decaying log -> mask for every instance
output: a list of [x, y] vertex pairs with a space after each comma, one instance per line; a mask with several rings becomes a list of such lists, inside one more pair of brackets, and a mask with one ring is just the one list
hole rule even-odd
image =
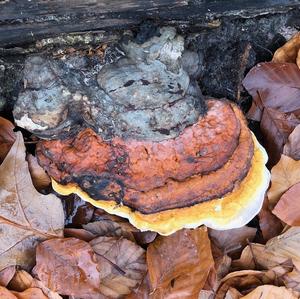
[[194, 0], [154, 0], [150, 1], [146, 0], [103, 0], [99, 1], [89, 0], [53, 0], [49, 1], [35, 0], [30, 1], [16, 0], [0, 0], [0, 47], [13, 46], [25, 43], [33, 42], [39, 39], [64, 33], [94, 31], [106, 29], [126, 28], [137, 25], [146, 19], [156, 20], [161, 24], [168, 24], [168, 23], [187, 26], [196, 25], [209, 26], [210, 20], [223, 16], [244, 16], [246, 17], [268, 13], [285, 12], [300, 5], [299, 0], [274, 0], [262, 1], [258, 0], [244, 1], [239, 0], [227, 1], [217, 0], [219, 1], [209, 0], [200, 1]]

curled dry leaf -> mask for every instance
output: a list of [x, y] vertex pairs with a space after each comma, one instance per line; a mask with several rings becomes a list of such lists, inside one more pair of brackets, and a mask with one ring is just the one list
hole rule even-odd
[[92, 233], [97, 236], [117, 237], [121, 237], [122, 236], [129, 240], [133, 241], [134, 243], [135, 239], [133, 233], [134, 232], [139, 231], [129, 223], [124, 221], [120, 222], [113, 221], [109, 219], [103, 219], [95, 222], [91, 222], [83, 226], [84, 229]]
[[237, 289], [233, 288], [230, 287], [227, 292], [224, 299], [238, 299], [242, 297], [242, 295]]
[[152, 291], [153, 298], [192, 298], [197, 297], [200, 291], [206, 282], [208, 275], [214, 264], [213, 258], [211, 253], [210, 242], [208, 236], [207, 229], [203, 227], [193, 230], [184, 229], [166, 237], [158, 236], [154, 242], [149, 245], [147, 252], [147, 260], [148, 268]]
[[243, 81], [244, 86], [253, 98], [253, 103], [251, 108], [248, 113], [249, 118], [257, 121], [261, 120], [264, 108], [270, 108], [285, 113], [294, 113], [295, 116], [299, 118], [300, 114], [300, 71], [296, 64], [289, 63], [261, 63], [252, 68]]
[[268, 196], [269, 202], [271, 207], [274, 207], [277, 203], [282, 195], [286, 191], [292, 186], [300, 181], [300, 161], [296, 161], [289, 157], [282, 155], [280, 161], [272, 168], [271, 173], [271, 186], [268, 192]]
[[239, 228], [222, 231], [214, 230], [209, 228], [209, 236], [212, 242], [226, 254], [230, 256], [237, 253], [241, 252], [246, 245], [248, 241], [252, 241], [256, 235], [257, 229], [250, 227], [244, 226]]
[[14, 276], [10, 282], [9, 284], [9, 288], [15, 291], [21, 292], [31, 287], [33, 281], [33, 277], [27, 272], [23, 270], [17, 270]]
[[61, 237], [63, 233], [64, 221], [64, 215], [61, 202], [57, 197], [51, 194], [46, 196], [37, 192], [32, 183], [27, 164], [25, 160], [25, 149], [22, 134], [17, 132], [16, 141], [0, 167], [0, 227], [1, 231], [0, 238], [0, 270], [10, 265], [19, 265], [26, 269], [30, 269], [34, 262], [34, 254], [37, 243], [50, 238]]
[[16, 138], [15, 132], [13, 131], [15, 127], [14, 126], [10, 121], [2, 117], [0, 117], [0, 162], [2, 162], [6, 156], [13, 144]]
[[50, 177], [47, 174], [43, 169], [38, 163], [36, 157], [28, 153], [27, 158], [29, 169], [33, 183], [34, 187], [39, 191], [40, 191], [47, 188], [50, 185], [51, 181]]
[[294, 113], [284, 113], [275, 109], [266, 107], [263, 110], [260, 124], [260, 128], [264, 138], [264, 145], [268, 153], [269, 157], [269, 164], [272, 165], [276, 164], [279, 161], [284, 145], [287, 141], [289, 136], [296, 126], [300, 124], [300, 119], [295, 116]]
[[41, 289], [43, 292], [48, 298], [49, 299], [63, 299], [58, 293], [54, 292], [45, 286], [40, 280], [36, 279], [34, 279], [31, 287], [33, 287]]
[[14, 266], [9, 266], [7, 267], [1, 271], [0, 272], [0, 286], [2, 286], [6, 287], [14, 276], [16, 271], [16, 267]]
[[289, 135], [287, 143], [284, 146], [283, 150], [283, 154], [288, 156], [295, 160], [300, 160], [300, 125], [297, 125], [296, 127], [290, 135]]
[[34, 271], [43, 284], [48, 288], [63, 295], [71, 295], [81, 297], [99, 294], [100, 275], [95, 254], [90, 245], [86, 242], [73, 238], [66, 238], [64, 239], [56, 239], [48, 240], [39, 244], [37, 247], [36, 256], [36, 264]]
[[300, 47], [300, 33], [298, 33], [294, 35], [294, 36], [275, 52], [272, 61], [274, 62], [278, 62], [282, 63], [287, 62], [292, 63], [296, 63], [300, 69], [300, 57], [299, 53]]
[[49, 299], [43, 292], [41, 289], [37, 288], [30, 288], [22, 292], [18, 292], [12, 291], [12, 295], [13, 293], [15, 295], [17, 299]]
[[146, 273], [147, 268], [146, 265], [146, 261], [145, 250], [134, 243], [124, 238], [106, 237], [99, 237], [89, 242], [96, 254], [100, 272], [100, 280], [99, 288], [102, 294], [111, 298], [119, 298], [128, 294], [141, 283]]
[[75, 226], [76, 227], [89, 223], [92, 219], [94, 212], [95, 208], [89, 203], [84, 201], [78, 196], [73, 194], [68, 196], [64, 197], [63, 203], [66, 214], [66, 225], [74, 227]]
[[244, 296], [240, 298], [247, 299], [258, 299], [256, 298], [263, 299], [295, 299], [299, 298], [296, 294], [284, 287], [279, 287], [271, 285], [263, 285], [258, 287], [254, 290], [245, 296]]
[[269, 202], [267, 196], [266, 196], [261, 210], [260, 211], [258, 215], [259, 221], [259, 225], [262, 235], [263, 238], [265, 242], [281, 233], [283, 229], [283, 226], [280, 220], [273, 214], [272, 213], [269, 208]]
[[291, 227], [284, 233], [268, 241], [265, 247], [267, 250], [279, 256], [288, 258], [292, 259], [294, 263], [299, 263], [300, 261], [300, 227]]
[[95, 210], [92, 221], [93, 220], [99, 224], [92, 225], [88, 224], [86, 228], [88, 230], [95, 233], [99, 236], [107, 236], [118, 237], [122, 236], [130, 240], [135, 242], [140, 245], [150, 244], [156, 237], [158, 233], [151, 231], [144, 231], [142, 232], [133, 226], [125, 219], [118, 216], [109, 214], [103, 210], [99, 208]]
[[4, 287], [1, 286], [0, 289], [0, 298], [7, 299], [50, 299], [38, 288], [30, 288], [20, 293], [19, 292], [11, 291], [10, 291]]
[[231, 288], [235, 288], [239, 291], [241, 292], [249, 289], [263, 284], [263, 279], [265, 275], [266, 274], [262, 271], [246, 270], [241, 270], [243, 271], [238, 271], [229, 273], [228, 275], [221, 280], [221, 284], [216, 294], [215, 299], [223, 299], [226, 295], [227, 291]]
[[0, 298], [11, 299], [19, 299], [14, 295], [9, 291], [9, 290], [4, 287], [0, 286]]
[[299, 210], [300, 202], [300, 180], [299, 183], [298, 183], [294, 185], [283, 194], [278, 202], [272, 212], [281, 220], [289, 225], [294, 226], [300, 226], [300, 208]]
[[298, 269], [296, 268], [294, 268], [293, 271], [292, 271], [288, 273], [283, 276], [284, 283], [286, 287], [294, 290], [295, 291], [300, 292], [300, 273]]
[[288, 270], [292, 270], [293, 266], [292, 262], [290, 261], [288, 257], [283, 257], [276, 254], [271, 251], [268, 251], [265, 246], [261, 244], [252, 243], [246, 247], [243, 251], [240, 259], [232, 261], [232, 268], [235, 269], [266, 269], [264, 270], [272, 269], [277, 266], [280, 265], [284, 267]]
[[150, 292], [150, 288], [149, 275], [147, 274], [143, 280], [142, 284], [139, 286], [128, 295], [124, 298], [127, 299], [149, 299], [149, 296], [151, 299]]
[[65, 228], [64, 231], [64, 236], [67, 237], [72, 237], [88, 242], [92, 240], [97, 237], [96, 235], [84, 229], [69, 228]]

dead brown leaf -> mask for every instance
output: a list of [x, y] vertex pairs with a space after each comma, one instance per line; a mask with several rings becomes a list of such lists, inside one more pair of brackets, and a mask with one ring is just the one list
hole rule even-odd
[[258, 299], [256, 298], [263, 299], [296, 299], [299, 297], [291, 291], [284, 287], [279, 287], [271, 285], [263, 285], [258, 287], [254, 290], [245, 296], [244, 296], [240, 298], [247, 299]]
[[2, 286], [6, 287], [14, 276], [16, 271], [16, 267], [14, 266], [9, 266], [7, 267], [1, 271], [0, 272], [0, 286]]
[[83, 228], [88, 231], [95, 235], [99, 236], [114, 237], [120, 237], [122, 236], [134, 242], [135, 240], [133, 233], [134, 232], [139, 230], [134, 227], [128, 222], [122, 221], [118, 222], [108, 219], [103, 219], [95, 222], [91, 222], [85, 225], [83, 225]]
[[289, 136], [288, 139], [287, 143], [284, 146], [283, 150], [283, 154], [288, 156], [295, 160], [300, 160], [300, 125], [298, 125]]
[[293, 113], [296, 117], [300, 118], [300, 71], [296, 64], [290, 63], [276, 63], [269, 62], [265, 63], [261, 63], [251, 69], [243, 81], [243, 85], [252, 96], [253, 98], [253, 103], [247, 117], [260, 122], [264, 108], [271, 108], [284, 113]]
[[238, 271], [229, 273], [228, 275], [221, 280], [221, 284], [216, 294], [215, 299], [223, 299], [226, 295], [227, 291], [231, 288], [236, 288], [238, 291], [243, 292], [248, 291], [258, 286], [263, 284], [263, 281], [265, 274], [263, 271], [247, 270], [241, 270], [243, 271]]
[[300, 181], [300, 161], [296, 161], [289, 157], [282, 155], [280, 161], [272, 168], [271, 173], [271, 186], [267, 193], [270, 205], [272, 208], [276, 205], [280, 198], [283, 194], [285, 192], [292, 186]]
[[45, 286], [53, 291], [63, 295], [72, 295], [80, 297], [86, 297], [93, 295], [99, 298], [103, 297], [100, 293], [99, 289], [100, 281], [100, 276], [96, 256], [89, 243], [73, 238], [66, 238], [64, 239], [53, 239], [42, 242], [37, 246], [36, 257], [36, 264], [34, 271]]
[[249, 244], [243, 251], [240, 259], [232, 261], [232, 265], [233, 269], [272, 269], [279, 265], [284, 266], [287, 270], [291, 270], [293, 267], [292, 263], [288, 257], [283, 257], [276, 254], [266, 249], [265, 245], [254, 243]]
[[30, 288], [22, 292], [19, 292], [11, 291], [12, 295], [13, 293], [17, 299], [49, 299], [42, 291], [41, 289], [37, 288]]
[[269, 208], [269, 202], [267, 196], [266, 196], [264, 200], [262, 208], [258, 214], [260, 230], [261, 230], [262, 236], [265, 242], [281, 233], [283, 229], [283, 226], [280, 220], [273, 214], [272, 213]]
[[20, 292], [24, 291], [29, 288], [31, 287], [33, 281], [33, 277], [27, 272], [24, 270], [20, 270], [18, 269], [9, 284], [9, 289]]
[[268, 241], [265, 247], [267, 251], [274, 253], [277, 256], [279, 256], [287, 258], [292, 259], [294, 263], [296, 262], [300, 263], [300, 227], [291, 227], [284, 233]]
[[6, 119], [2, 117], [0, 117], [0, 163], [3, 161], [13, 144], [15, 140], [16, 136], [15, 137], [15, 132], [13, 131], [15, 127], [14, 126], [11, 122]]
[[64, 236], [67, 237], [72, 237], [88, 242], [92, 240], [98, 236], [84, 229], [69, 228], [65, 228], [64, 231]]
[[272, 108], [264, 107], [260, 124], [260, 128], [264, 138], [264, 145], [268, 153], [269, 157], [269, 165], [275, 165], [280, 159], [281, 154], [283, 150], [284, 145], [288, 140], [289, 136], [296, 126], [300, 124], [300, 120], [292, 113], [284, 113], [278, 110]]
[[147, 274], [143, 280], [142, 284], [138, 286], [138, 288], [134, 290], [128, 295], [124, 298], [127, 299], [149, 299], [150, 297], [150, 286], [149, 275]]
[[295, 291], [300, 292], [300, 273], [298, 269], [296, 268], [294, 268], [293, 271], [290, 272], [284, 275], [283, 278], [285, 285], [287, 288], [292, 289]]
[[242, 295], [237, 289], [233, 288], [230, 287], [227, 292], [224, 299], [238, 299], [242, 297]]
[[300, 226], [300, 208], [299, 210], [300, 202], [300, 182], [289, 188], [284, 194], [283, 194], [278, 202], [272, 212], [280, 219], [284, 222], [292, 226]]
[[246, 245], [247, 245], [248, 241], [252, 241], [256, 235], [257, 229], [252, 227], [242, 226], [244, 227], [222, 231], [210, 229], [208, 230], [211, 241], [220, 249], [221, 249], [224, 254], [228, 254], [230, 256], [234, 254], [240, 253]]
[[208, 230], [204, 227], [193, 230], [184, 229], [166, 237], [158, 236], [154, 242], [149, 245], [147, 252], [147, 261], [150, 280], [153, 293], [153, 298], [192, 298], [197, 297], [205, 283], [209, 273], [214, 264], [207, 231]]
[[99, 288], [102, 294], [111, 298], [120, 298], [120, 297], [128, 294], [142, 282], [147, 270], [146, 261], [145, 250], [140, 247], [136, 244], [122, 237], [121, 238], [111, 237], [99, 237], [89, 242], [96, 254], [100, 271], [100, 277], [101, 283], [99, 284]]
[[19, 299], [14, 295], [9, 291], [9, 290], [4, 287], [0, 286], [0, 298], [11, 299]]
[[27, 157], [28, 165], [32, 180], [34, 187], [39, 191], [41, 191], [45, 189], [50, 186], [51, 181], [50, 177], [47, 174], [42, 167], [38, 164], [37, 159], [36, 157], [30, 154], [28, 154]]
[[25, 160], [25, 149], [22, 134], [18, 131], [16, 141], [0, 167], [0, 228], [2, 233], [0, 235], [0, 270], [10, 265], [19, 265], [26, 269], [31, 268], [34, 262], [34, 253], [37, 243], [46, 239], [62, 236], [64, 224], [64, 215], [61, 202], [55, 195], [42, 195], [36, 191], [32, 183], [27, 164]]
[[36, 288], [38, 288], [42, 290], [44, 294], [49, 298], [47, 299], [63, 299], [58, 293], [54, 292], [45, 286], [40, 280], [36, 279], [34, 279], [32, 283], [31, 287]]
[[66, 214], [66, 225], [74, 227], [83, 226], [81, 225], [85, 224], [89, 223], [92, 219], [94, 213], [95, 207], [91, 204], [83, 200], [78, 196], [74, 194], [72, 194], [68, 196], [64, 196], [63, 201], [64, 207]]
[[[294, 35], [294, 36], [275, 52], [272, 61], [275, 62], [285, 62], [296, 63], [298, 59], [297, 58], [299, 52], [300, 46], [300, 33], [298, 33]], [[300, 67], [300, 65], [297, 66]]]

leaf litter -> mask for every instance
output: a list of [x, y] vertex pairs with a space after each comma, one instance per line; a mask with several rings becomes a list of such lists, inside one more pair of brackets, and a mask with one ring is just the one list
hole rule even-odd
[[270, 157], [271, 183], [262, 208], [257, 218], [250, 226], [224, 231], [216, 231], [203, 226], [194, 230], [184, 229], [166, 237], [150, 232], [140, 232], [125, 219], [112, 215], [72, 198], [68, 199], [68, 205], [62, 205], [61, 201], [49, 187], [49, 177], [40, 167], [32, 153], [26, 153], [22, 134], [14, 131], [14, 124], [0, 117], [0, 188], [0, 298], [15, 299], [42, 298], [55, 299], [67, 298], [71, 299], [140, 298], [237, 299], [241, 298], [254, 299], [300, 298], [300, 197], [300, 71], [296, 63], [300, 46], [298, 36], [284, 48], [273, 62], [262, 63], [252, 69], [243, 81], [244, 86], [253, 97], [253, 103], [247, 117], [259, 122], [265, 146]]

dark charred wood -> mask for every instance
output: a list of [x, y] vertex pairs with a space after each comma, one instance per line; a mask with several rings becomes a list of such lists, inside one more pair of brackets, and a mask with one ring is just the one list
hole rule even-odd
[[156, 20], [161, 24], [169, 24], [201, 26], [209, 26], [209, 21], [217, 17], [229, 15], [247, 17], [269, 13], [285, 12], [300, 5], [300, 0], [274, 0], [262, 1], [258, 0], [244, 1], [238, 0], [230, 1], [218, 0], [220, 1], [206, 0], [201, 1], [193, 0], [154, 0], [150, 1], [146, 0], [103, 0], [99, 1], [89, 0], [66, 0], [62, 1], [56, 0], [49, 1], [35, 0], [30, 1], [16, 0], [0, 0], [0, 47], [16, 46], [21, 44], [34, 42], [39, 39], [64, 33], [95, 31], [96, 30], [124, 28], [132, 27], [139, 24], [146, 19]]

